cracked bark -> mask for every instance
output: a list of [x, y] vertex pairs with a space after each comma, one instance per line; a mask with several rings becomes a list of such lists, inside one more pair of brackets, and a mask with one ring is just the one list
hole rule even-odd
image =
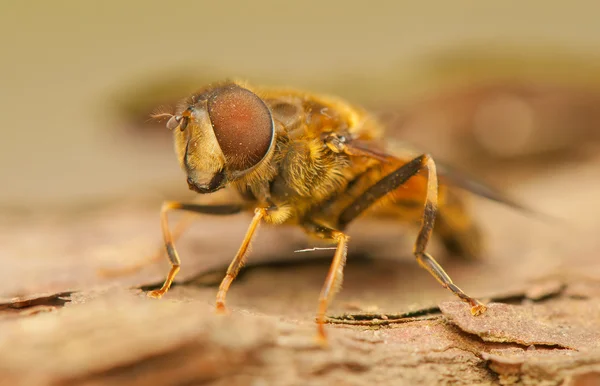
[[[54, 221], [8, 219], [0, 224], [1, 234], [14, 242], [2, 244], [4, 268], [0, 274], [0, 384], [20, 385], [181, 384], [242, 385], [260, 382], [281, 385], [310, 384], [513, 384], [582, 385], [597, 381], [600, 370], [600, 271], [597, 234], [600, 224], [585, 200], [563, 202], [578, 219], [576, 238], [563, 228], [545, 227], [484, 203], [479, 207], [486, 218], [495, 220], [489, 230], [492, 254], [482, 261], [470, 263], [438, 257], [458, 284], [474, 296], [496, 302], [483, 317], [473, 318], [465, 305], [457, 301], [416, 265], [409, 255], [410, 245], [402, 256], [358, 258], [361, 250], [373, 250], [372, 239], [361, 247], [358, 236], [347, 265], [344, 287], [329, 311], [330, 348], [324, 350], [314, 345], [314, 311], [318, 294], [331, 257], [325, 252], [298, 255], [289, 252], [304, 246], [294, 231], [262, 229], [247, 267], [233, 285], [228, 298], [232, 313], [222, 318], [213, 314], [215, 285], [238, 243], [224, 243], [218, 236], [227, 231], [231, 241], [245, 232], [246, 220], [243, 216], [224, 222], [201, 222], [178, 244], [183, 260], [182, 277], [170, 293], [160, 301], [147, 298], [139, 291], [162, 283], [167, 262], [156, 263], [131, 276], [110, 279], [96, 273], [107, 266], [128, 265], [152, 252], [160, 239], [155, 208], [135, 207], [124, 213], [122, 207], [106, 207], [78, 217], [78, 223], [57, 216]], [[559, 188], [566, 180], [555, 176], [537, 188], [547, 205], [563, 200]], [[36, 251], [26, 248], [26, 240], [39, 236], [42, 241]], [[391, 230], [379, 229], [388, 236]]]

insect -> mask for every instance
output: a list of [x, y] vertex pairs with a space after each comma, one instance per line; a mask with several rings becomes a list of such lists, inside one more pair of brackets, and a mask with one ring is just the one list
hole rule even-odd
[[341, 285], [349, 240], [346, 228], [362, 216], [384, 216], [420, 226], [413, 252], [419, 265], [428, 271], [444, 287], [469, 304], [474, 316], [486, 311], [486, 306], [461, 290], [426, 250], [433, 231], [450, 251], [475, 258], [480, 252], [480, 232], [465, 207], [462, 190], [467, 190], [494, 200], [518, 206], [494, 190], [457, 174], [448, 169], [438, 168], [431, 155], [421, 154], [402, 145], [394, 146], [386, 141], [382, 125], [364, 110], [334, 97], [316, 95], [296, 90], [261, 88], [239, 81], [225, 81], [207, 86], [183, 101], [174, 114], [161, 114], [157, 117], [168, 117], [167, 128], [173, 130], [176, 153], [190, 189], [201, 194], [208, 194], [224, 188], [235, 189], [243, 199], [242, 203], [206, 205], [168, 201], [162, 205], [161, 222], [167, 254], [171, 267], [163, 286], [147, 294], [158, 299], [167, 292], [180, 268], [180, 260], [168, 222], [168, 213], [174, 210], [187, 211], [211, 215], [230, 215], [248, 210], [254, 214], [246, 234], [221, 283], [216, 296], [216, 310], [225, 312], [227, 291], [246, 260], [250, 244], [261, 223], [294, 225], [302, 228], [310, 235], [325, 239], [335, 245], [334, 256], [319, 297], [316, 317], [318, 338], [323, 342], [327, 339], [324, 325], [327, 308]]

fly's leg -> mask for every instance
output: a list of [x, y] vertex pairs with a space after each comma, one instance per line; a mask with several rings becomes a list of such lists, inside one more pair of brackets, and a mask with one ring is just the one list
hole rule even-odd
[[168, 219], [168, 213], [173, 210], [179, 210], [206, 214], [221, 215], [226, 215], [238, 213], [243, 209], [241, 205], [209, 205], [189, 204], [169, 201], [164, 203], [161, 209], [161, 225], [165, 246], [170, 264], [171, 268], [163, 285], [160, 289], [148, 292], [148, 296], [155, 298], [161, 298], [170, 288], [176, 275], [180, 269], [180, 259], [174, 246], [172, 233], [169, 228]]
[[222, 313], [226, 311], [225, 303], [227, 291], [228, 291], [231, 284], [238, 274], [245, 262], [247, 254], [249, 251], [251, 241], [261, 221], [267, 213], [267, 209], [263, 208], [256, 208], [255, 214], [242, 243], [237, 253], [227, 270], [226, 275], [220, 284], [216, 299], [216, 304], [217, 312]]
[[486, 307], [480, 302], [464, 293], [461, 289], [454, 284], [448, 275], [432, 256], [425, 251], [431, 236], [437, 212], [438, 182], [435, 163], [429, 155], [421, 155], [387, 175], [366, 191], [342, 212], [339, 218], [339, 225], [343, 228], [381, 198], [399, 187], [412, 177], [423, 169], [427, 169], [428, 173], [427, 188], [424, 211], [420, 229], [413, 251], [419, 265], [432, 274], [441, 285], [450, 290], [462, 300], [470, 304], [472, 315], [478, 315], [485, 311]]
[[428, 172], [427, 192], [422, 222], [421, 226], [413, 251], [420, 266], [424, 268], [432, 274], [440, 284], [451, 291], [462, 300], [471, 305], [471, 311], [473, 315], [478, 315], [484, 312], [486, 308], [482, 303], [466, 294], [458, 287], [453, 282], [449, 276], [430, 254], [426, 253], [426, 248], [432, 233], [433, 228], [437, 211], [437, 201], [438, 189], [437, 176], [435, 164], [432, 158], [428, 156], [424, 156], [421, 163], [421, 168], [426, 167]]
[[317, 326], [317, 340], [322, 345], [326, 345], [326, 335], [324, 326], [327, 309], [333, 298], [340, 288], [343, 280], [343, 270], [346, 262], [347, 254], [347, 246], [349, 238], [347, 235], [339, 231], [317, 226], [315, 228], [317, 234], [324, 238], [333, 240], [337, 242], [337, 246], [334, 257], [324, 283], [319, 298], [316, 318]]

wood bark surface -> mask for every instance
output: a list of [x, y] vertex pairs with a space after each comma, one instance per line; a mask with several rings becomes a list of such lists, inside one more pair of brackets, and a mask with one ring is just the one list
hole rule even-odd
[[262, 227], [246, 267], [229, 291], [229, 315], [214, 315], [215, 289], [246, 228], [249, 216], [237, 215], [229, 219], [201, 217], [177, 244], [184, 264], [176, 286], [161, 300], [147, 298], [142, 290], [160, 285], [168, 269], [166, 258], [123, 277], [102, 276], [101, 269], [123, 268], [141, 262], [161, 246], [157, 203], [122, 203], [74, 213], [4, 214], [0, 224], [0, 385], [365, 385], [465, 384], [600, 385], [600, 198], [599, 162], [575, 169], [554, 170], [517, 188], [518, 197], [561, 220], [540, 221], [491, 203], [476, 201], [473, 206], [488, 235], [489, 253], [474, 263], [444, 256], [437, 244], [431, 248], [457, 284], [470, 294], [491, 302], [487, 314], [472, 318], [468, 309], [417, 265], [410, 255], [412, 233], [396, 229], [389, 223], [354, 230], [343, 288], [330, 308], [329, 347], [316, 346], [314, 316], [319, 291], [329, 266], [331, 251], [294, 254], [293, 250], [309, 246], [297, 230]]

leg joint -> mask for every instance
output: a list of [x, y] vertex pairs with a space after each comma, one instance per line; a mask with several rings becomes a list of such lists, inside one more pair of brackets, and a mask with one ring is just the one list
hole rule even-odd
[[177, 209], [181, 208], [181, 203], [174, 201], [167, 201], [163, 202], [161, 209], [162, 212], [165, 212], [169, 210]]

